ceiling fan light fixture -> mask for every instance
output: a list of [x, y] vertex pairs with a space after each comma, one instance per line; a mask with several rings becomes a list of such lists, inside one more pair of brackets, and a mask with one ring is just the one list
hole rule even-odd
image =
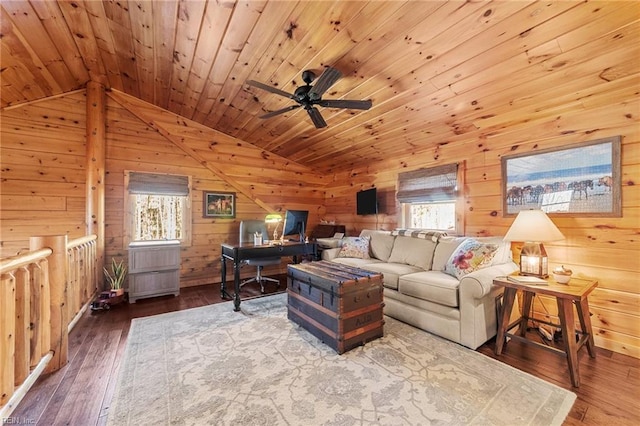
[[[302, 72], [302, 78], [306, 85], [300, 86], [291, 94], [280, 89], [252, 80], [248, 80], [247, 84], [293, 100], [298, 104], [267, 113], [258, 118], [269, 118], [292, 110], [302, 106], [308, 113], [316, 128], [322, 128], [328, 126], [316, 106], [316, 105], [324, 107], [366, 110], [370, 109], [372, 105], [372, 100], [323, 100], [322, 95], [343, 76], [340, 71], [331, 67], [326, 67], [321, 75], [316, 79], [316, 74], [310, 70], [306, 70]], [[314, 85], [310, 84], [315, 81]]]

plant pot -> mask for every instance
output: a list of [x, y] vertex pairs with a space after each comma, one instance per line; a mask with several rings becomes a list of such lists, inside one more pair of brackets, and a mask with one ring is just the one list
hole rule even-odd
[[124, 288], [120, 288], [118, 289], [111, 289], [110, 291], [112, 295], [116, 296], [120, 296], [124, 294], [125, 290]]

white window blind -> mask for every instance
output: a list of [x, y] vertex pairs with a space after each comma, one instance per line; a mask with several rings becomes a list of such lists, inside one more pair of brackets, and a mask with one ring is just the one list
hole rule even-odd
[[457, 164], [450, 164], [401, 173], [398, 176], [398, 185], [397, 198], [400, 203], [415, 203], [436, 202], [453, 201], [456, 199], [457, 183]]
[[128, 192], [132, 194], [147, 194], [156, 195], [179, 196], [185, 196], [189, 195], [189, 181], [188, 176], [158, 174], [135, 172], [129, 172]]

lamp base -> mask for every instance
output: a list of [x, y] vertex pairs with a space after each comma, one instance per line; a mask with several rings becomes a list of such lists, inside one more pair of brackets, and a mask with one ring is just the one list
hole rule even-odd
[[549, 275], [547, 274], [543, 274], [529, 273], [520, 271], [519, 274], [519, 275], [524, 276], [531, 276], [545, 279], [549, 277]]
[[540, 243], [534, 243], [526, 242], [521, 250], [520, 261], [520, 275], [531, 276], [542, 278], [548, 278], [548, 260], [546, 252], [543, 245]]

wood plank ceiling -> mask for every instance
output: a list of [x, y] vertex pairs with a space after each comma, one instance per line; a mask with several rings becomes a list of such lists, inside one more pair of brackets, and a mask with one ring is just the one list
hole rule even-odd
[[[577, 109], [588, 96], [638, 89], [639, 13], [637, 2], [595, 1], [467, 1], [185, 1], [1, 1], [1, 104], [3, 108], [83, 88], [88, 80], [93, 80], [323, 172], [364, 165], [378, 160], [431, 148], [435, 145], [483, 137], [524, 117], [539, 118], [556, 114], [559, 106], [568, 104]], [[372, 99], [373, 107], [367, 111], [320, 108], [329, 127], [317, 130], [302, 108], [268, 119], [259, 119], [259, 115], [291, 105], [293, 101], [246, 84], [251, 78], [291, 93], [302, 84], [301, 71], [310, 69], [320, 73], [327, 65], [339, 69], [345, 76], [327, 91], [323, 99]]]

